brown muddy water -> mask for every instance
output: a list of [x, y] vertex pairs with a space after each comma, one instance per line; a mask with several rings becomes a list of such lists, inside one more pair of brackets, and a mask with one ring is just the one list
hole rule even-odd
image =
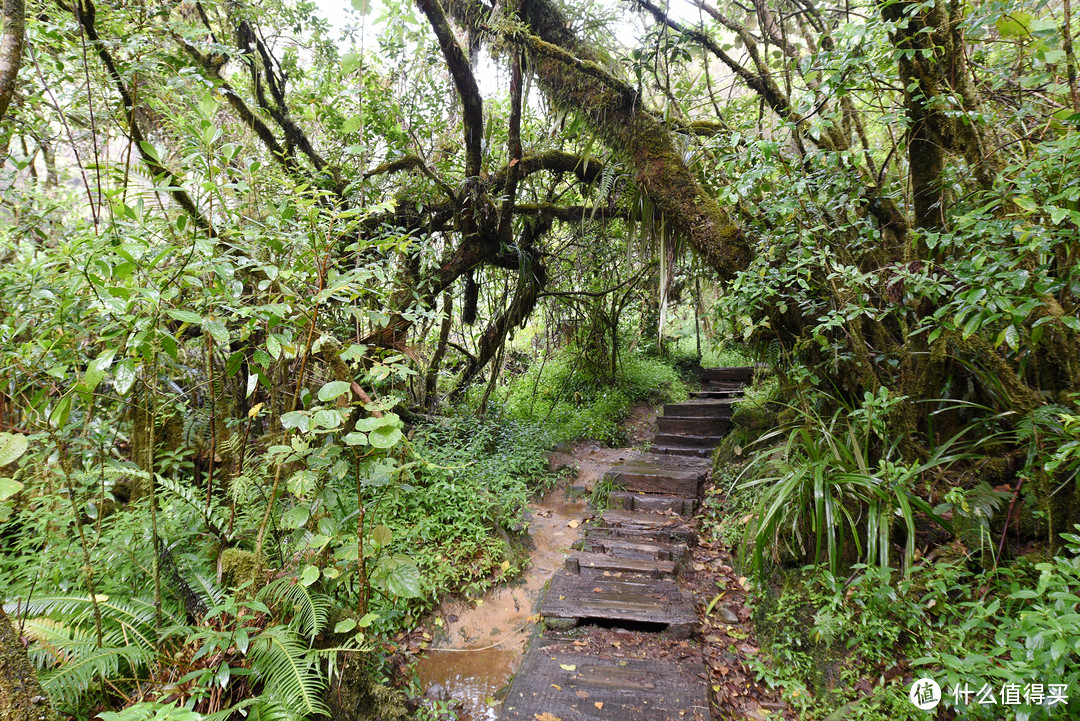
[[[530, 505], [529, 534], [532, 540], [528, 566], [516, 581], [492, 589], [482, 599], [445, 602], [436, 613], [436, 626], [441, 620], [443, 632], [433, 640], [431, 648], [417, 660], [416, 667], [420, 688], [426, 691], [436, 684], [444, 689], [447, 697], [464, 705], [461, 717], [464, 721], [487, 721], [497, 718], [498, 706], [493, 697], [509, 682], [516, 671], [527, 643], [536, 626], [536, 610], [545, 584], [562, 565], [573, 544], [581, 535], [583, 523], [592, 515], [585, 497], [568, 499], [566, 482], [562, 482]], [[569, 464], [578, 467], [577, 479], [571, 483], [590, 489], [611, 464], [633, 455], [633, 451], [578, 444], [571, 454], [552, 454], [553, 464]]]

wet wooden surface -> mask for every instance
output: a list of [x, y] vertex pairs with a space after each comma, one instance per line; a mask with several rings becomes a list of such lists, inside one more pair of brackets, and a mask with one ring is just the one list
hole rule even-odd
[[708, 721], [710, 717], [703, 664], [695, 659], [659, 658], [656, 652], [646, 654], [648, 658], [628, 658], [609, 647], [608, 652], [590, 653], [570, 640], [544, 639], [529, 653], [504, 703], [500, 718], [506, 721], [636, 721]]
[[[505, 721], [576, 721], [617, 719], [621, 721], [710, 721], [709, 692], [703, 667], [689, 638], [699, 626], [693, 595], [679, 586], [679, 567], [697, 537], [692, 515], [711, 464], [707, 457], [730, 426], [731, 396], [740, 395], [742, 378], [749, 379], [751, 368], [708, 369], [706, 399], [667, 405], [651, 452], [614, 464], [603, 478], [620, 488], [608, 494], [609, 506], [586, 530], [578, 550], [553, 577], [539, 609], [547, 631], [534, 642], [510, 688], [499, 717]], [[618, 652], [623, 643], [612, 634], [627, 633], [633, 628], [637, 655]], [[596, 625], [601, 643], [565, 637], [567, 633], [586, 633]]]

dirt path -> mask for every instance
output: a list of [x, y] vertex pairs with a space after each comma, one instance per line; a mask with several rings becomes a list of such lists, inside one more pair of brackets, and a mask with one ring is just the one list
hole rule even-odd
[[[437, 630], [429, 650], [418, 659], [416, 666], [420, 687], [437, 700], [453, 700], [463, 721], [496, 719], [497, 707], [490, 702], [517, 671], [527, 642], [534, 632], [537, 620], [536, 609], [545, 585], [562, 565], [574, 542], [580, 539], [584, 522], [593, 516], [588, 504], [588, 494], [610, 466], [637, 454], [633, 448], [606, 448], [589, 440], [572, 444], [568, 453], [551, 452], [549, 458], [553, 467], [568, 466], [577, 468], [576, 477], [569, 481], [562, 481], [542, 497], [530, 503], [529, 535], [532, 545], [529, 554], [530, 564], [516, 581], [493, 588], [481, 599], [447, 601], [439, 608], [432, 621]], [[638, 441], [651, 435], [650, 425], [655, 428], [656, 409], [645, 406], [634, 409], [627, 421], [628, 437]]]

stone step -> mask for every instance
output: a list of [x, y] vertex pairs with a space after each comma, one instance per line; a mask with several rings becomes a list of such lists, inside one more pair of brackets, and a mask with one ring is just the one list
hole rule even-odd
[[692, 520], [676, 515], [664, 515], [656, 513], [613, 509], [604, 512], [601, 517], [603, 524], [598, 530], [609, 530], [612, 534], [651, 540], [657, 540], [692, 545], [696, 540], [696, 532]]
[[696, 434], [692, 435], [687, 433], [659, 433], [654, 436], [653, 442], [654, 446], [681, 446], [705, 448], [712, 449], [719, 445], [723, 439], [723, 434]]
[[659, 435], [685, 434], [690, 435], [722, 435], [728, 432], [731, 424], [729, 418], [703, 417], [689, 417], [669, 416], [665, 415], [657, 418], [657, 431]]
[[572, 573], [579, 573], [583, 571], [638, 574], [655, 578], [668, 577], [675, 575], [677, 567], [673, 561], [652, 559], [636, 559], [618, 558], [605, 554], [581, 552], [577, 552], [567, 558], [565, 564], [565, 571]]
[[584, 624], [614, 625], [629, 628], [647, 628], [657, 630], [677, 639], [687, 639], [697, 625], [697, 617], [693, 602], [693, 594], [680, 588], [673, 579], [631, 574], [605, 576], [596, 572], [573, 573], [563, 570], [554, 575], [539, 610], [545, 625], [553, 629], [565, 629]]
[[743, 395], [742, 391], [705, 389], [703, 390], [690, 391], [689, 395], [691, 399], [710, 400], [733, 399], [740, 399]]
[[699, 492], [699, 488], [707, 474], [706, 470], [653, 461], [645, 462], [638, 460], [614, 466], [604, 475], [604, 480], [618, 486], [623, 490], [696, 498]]
[[665, 445], [663, 446], [653, 446], [651, 451], [658, 454], [675, 456], [705, 458], [709, 457], [714, 449], [710, 448], [696, 447], [680, 445]]
[[535, 721], [539, 719], [559, 719], [563, 721], [711, 721], [706, 669], [700, 661], [678, 661], [657, 649], [643, 658], [626, 658], [624, 653], [616, 649], [586, 649], [573, 645], [573, 641], [557, 639], [541, 639], [533, 644], [511, 684], [499, 715], [500, 721]]
[[657, 513], [670, 512], [684, 516], [691, 516], [697, 507], [694, 499], [681, 496], [625, 491], [614, 491], [608, 494], [608, 508], [629, 511], [641, 511]]
[[682, 471], [699, 471], [706, 474], [711, 468], [711, 463], [700, 459], [688, 458], [674, 458], [666, 456], [648, 453], [643, 453], [635, 458], [629, 459], [624, 463], [636, 463], [655, 464], [660, 467], [668, 469], [673, 468]]
[[730, 418], [734, 408], [734, 404], [738, 402], [739, 398], [724, 398], [713, 400], [699, 400], [670, 404], [666, 404], [663, 409], [663, 416], [725, 418]]
[[615, 536], [605, 532], [590, 531], [579, 543], [581, 550], [588, 553], [605, 554], [622, 559], [654, 560], [671, 561], [679, 564], [686, 557], [687, 549], [685, 545], [659, 541], [648, 541]]
[[744, 383], [748, 383], [752, 379], [753, 373], [753, 366], [743, 366], [741, 367], [729, 367], [707, 368], [703, 368], [703, 377], [708, 380], [723, 381], [735, 381]]

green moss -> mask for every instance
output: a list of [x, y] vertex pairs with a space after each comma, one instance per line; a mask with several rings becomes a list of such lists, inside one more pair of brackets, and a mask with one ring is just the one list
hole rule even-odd
[[26, 651], [1, 607], [0, 610], [0, 719], [7, 721], [53, 721], [56, 717], [47, 696], [40, 685]]
[[236, 548], [228, 548], [223, 551], [219, 562], [223, 581], [229, 586], [235, 587], [254, 580], [257, 566], [254, 552]]
[[326, 693], [326, 701], [330, 711], [329, 717], [338, 721], [395, 721], [408, 718], [408, 712], [405, 706], [403, 693], [397, 690], [377, 682], [364, 663], [364, 658], [357, 654], [351, 654], [342, 664], [339, 682], [334, 684], [331, 690]]

